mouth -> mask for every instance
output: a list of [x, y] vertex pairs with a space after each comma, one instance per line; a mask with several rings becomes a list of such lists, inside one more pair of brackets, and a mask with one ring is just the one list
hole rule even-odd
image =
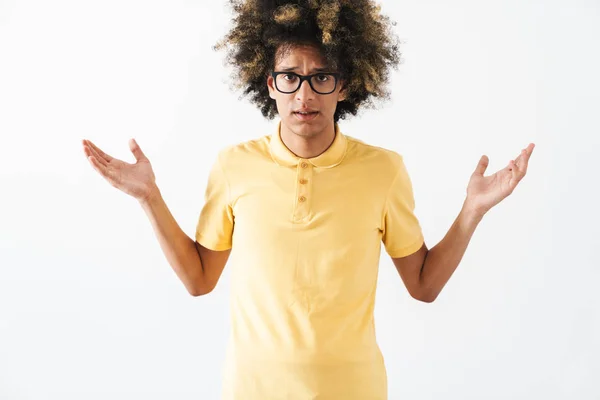
[[302, 121], [309, 121], [315, 118], [320, 113], [317, 111], [308, 111], [306, 112], [293, 112], [296, 118], [297, 118]]

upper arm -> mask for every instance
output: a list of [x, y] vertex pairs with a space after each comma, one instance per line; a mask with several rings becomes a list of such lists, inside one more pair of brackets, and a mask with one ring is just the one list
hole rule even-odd
[[232, 238], [234, 226], [234, 218], [229, 184], [219, 153], [210, 170], [207, 184], [205, 192], [205, 200], [197, 222], [195, 236], [197, 242], [210, 249], [218, 251], [227, 250], [232, 247]]
[[395, 175], [391, 183], [386, 196], [381, 224], [382, 235], [381, 238], [388, 254], [393, 258], [397, 258], [404, 257], [417, 251], [423, 244], [423, 234], [420, 223], [415, 214], [415, 200], [413, 194], [412, 184], [403, 160], [399, 154], [395, 154], [393, 166]]
[[201, 261], [203, 282], [205, 287], [199, 292], [202, 294], [208, 293], [214, 289], [223, 271], [229, 257], [231, 249], [219, 251], [212, 250], [204, 246], [196, 241], [195, 244]]
[[398, 258], [406, 256], [415, 252], [422, 246], [424, 240], [420, 224], [414, 212], [415, 206], [412, 184], [406, 168], [404, 164], [402, 156], [395, 154], [393, 166], [395, 174], [386, 195], [381, 225], [382, 225], [382, 241], [388, 254], [394, 258]]
[[421, 226], [414, 212], [415, 204], [411, 180], [401, 155], [395, 154], [394, 160], [395, 175], [386, 198], [385, 206], [382, 223], [383, 229], [382, 239], [387, 253], [392, 259], [409, 293], [415, 298], [419, 298], [419, 281], [421, 269], [428, 250], [425, 244]]
[[234, 227], [234, 217], [229, 184], [224, 167], [221, 162], [220, 152], [211, 168], [205, 193], [205, 201], [197, 222], [195, 236], [196, 247], [200, 256], [203, 267], [204, 284], [211, 290], [214, 288], [224, 268], [232, 247], [232, 239]]
[[420, 291], [420, 276], [422, 268], [424, 264], [428, 249], [425, 243], [423, 243], [419, 250], [409, 255], [402, 257], [392, 258], [394, 264], [402, 280], [408, 291], [413, 298], [421, 300], [422, 298]]

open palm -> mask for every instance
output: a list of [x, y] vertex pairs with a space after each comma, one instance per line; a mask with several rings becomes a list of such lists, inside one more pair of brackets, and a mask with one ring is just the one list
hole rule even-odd
[[140, 201], [145, 200], [150, 194], [155, 187], [155, 176], [152, 168], [150, 162], [134, 139], [129, 140], [129, 147], [136, 159], [136, 163], [132, 164], [113, 157], [107, 154], [90, 141], [84, 139], [82, 142], [85, 153], [93, 168], [113, 186]]
[[507, 166], [493, 174], [488, 176], [483, 175], [490, 161], [486, 155], [482, 156], [475, 171], [472, 175], [467, 190], [467, 202], [471, 208], [482, 214], [486, 212], [513, 192], [518, 183], [522, 180], [526, 173], [529, 159], [535, 146], [531, 142], [520, 154], [515, 160], [511, 160]]

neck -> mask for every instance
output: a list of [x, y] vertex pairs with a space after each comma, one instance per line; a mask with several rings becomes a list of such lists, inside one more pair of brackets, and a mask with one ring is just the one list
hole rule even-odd
[[282, 120], [280, 131], [281, 140], [289, 150], [297, 156], [297, 157], [307, 159], [317, 157], [328, 149], [335, 139], [335, 126], [333, 121], [325, 126], [321, 131], [308, 135], [298, 134], [287, 127]]

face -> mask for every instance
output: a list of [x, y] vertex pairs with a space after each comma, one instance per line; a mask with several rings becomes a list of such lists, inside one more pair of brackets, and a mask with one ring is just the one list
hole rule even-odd
[[[335, 91], [329, 94], [320, 94], [312, 90], [308, 81], [304, 81], [301, 86], [296, 92], [289, 94], [281, 93], [276, 89], [273, 77], [269, 76], [267, 83], [270, 97], [276, 101], [277, 109], [283, 125], [297, 135], [309, 138], [318, 135], [327, 129], [331, 129], [334, 122], [333, 118], [338, 102], [344, 100], [345, 93], [341, 88], [344, 82], [339, 79]], [[321, 72], [338, 72], [328, 69], [324, 59], [316, 47], [303, 45], [294, 47], [289, 52], [277, 55], [274, 71], [294, 72], [301, 75], [309, 75]], [[297, 110], [307, 110], [317, 112], [314, 116], [303, 117], [297, 114]], [[297, 79], [290, 75], [279, 76], [279, 79], [286, 79], [290, 80]]]

